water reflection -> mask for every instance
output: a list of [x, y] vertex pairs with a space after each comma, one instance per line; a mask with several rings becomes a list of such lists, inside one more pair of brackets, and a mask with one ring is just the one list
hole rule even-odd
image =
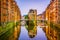
[[[34, 38], [37, 34], [37, 29], [36, 22], [34, 19], [34, 21], [29, 21], [28, 30], [28, 34], [30, 38]], [[35, 23], [33, 22], [35, 21]]]
[[43, 28], [37, 27], [37, 34], [34, 38], [30, 38], [27, 30], [25, 27], [26, 26], [21, 26], [21, 32], [19, 38], [19, 40], [47, 40], [46, 36], [43, 30], [41, 29]]

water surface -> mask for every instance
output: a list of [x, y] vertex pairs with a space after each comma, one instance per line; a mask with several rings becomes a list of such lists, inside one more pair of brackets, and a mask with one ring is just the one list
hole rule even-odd
[[37, 27], [37, 34], [34, 38], [30, 38], [28, 34], [28, 32], [25, 27], [26, 26], [21, 26], [21, 32], [19, 38], [19, 40], [47, 40], [46, 36], [43, 30], [41, 29], [43, 28]]

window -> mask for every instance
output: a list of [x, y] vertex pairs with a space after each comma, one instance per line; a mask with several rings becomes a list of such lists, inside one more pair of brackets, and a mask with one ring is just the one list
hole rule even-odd
[[57, 1], [60, 2], [60, 0]]
[[5, 1], [8, 2], [8, 0]]
[[2, 13], [3, 16], [7, 16], [8, 14], [9, 13], [4, 14], [6, 13]]

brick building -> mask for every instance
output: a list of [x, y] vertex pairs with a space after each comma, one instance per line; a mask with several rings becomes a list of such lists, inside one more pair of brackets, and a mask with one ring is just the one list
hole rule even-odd
[[0, 17], [1, 21], [0, 19], [0, 25], [2, 25], [8, 22], [17, 22], [15, 21], [20, 20], [20, 15], [21, 17], [20, 12], [20, 11], [18, 7], [16, 2], [14, 1], [16, 0], [0, 0], [0, 5], [1, 3], [0, 7], [1, 11], [0, 9]]

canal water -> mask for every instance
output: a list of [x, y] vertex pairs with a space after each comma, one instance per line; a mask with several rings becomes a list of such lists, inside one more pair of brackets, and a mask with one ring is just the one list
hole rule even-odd
[[38, 26], [37, 29], [37, 35], [33, 38], [31, 38], [29, 37], [27, 29], [26, 30], [25, 26], [21, 26], [21, 32], [18, 40], [47, 40], [46, 36], [43, 30], [43, 29]]

